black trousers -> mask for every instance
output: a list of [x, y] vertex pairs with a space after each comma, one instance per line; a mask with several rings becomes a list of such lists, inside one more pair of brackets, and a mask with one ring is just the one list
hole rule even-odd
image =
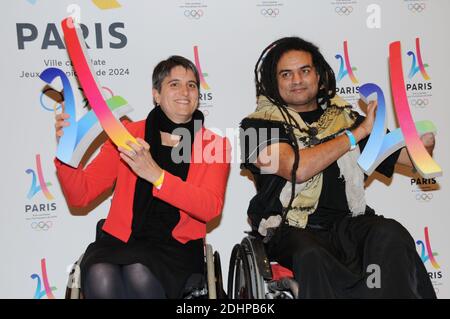
[[307, 228], [301, 229], [285, 225], [281, 226], [266, 247], [269, 258], [276, 261], [282, 265], [293, 270], [295, 278], [299, 283], [300, 288], [299, 293], [299, 298], [436, 298], [435, 292], [422, 261], [416, 251], [414, 240], [409, 233], [401, 224], [394, 220], [375, 215], [364, 215], [356, 217], [346, 217], [338, 221], [328, 229]]

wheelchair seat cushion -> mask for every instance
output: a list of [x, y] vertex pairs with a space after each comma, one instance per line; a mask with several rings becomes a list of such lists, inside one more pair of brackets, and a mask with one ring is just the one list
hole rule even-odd
[[285, 277], [293, 278], [294, 276], [292, 271], [287, 268], [284, 267], [277, 263], [273, 263], [272, 265], [271, 263], [272, 275], [272, 280], [278, 280]]

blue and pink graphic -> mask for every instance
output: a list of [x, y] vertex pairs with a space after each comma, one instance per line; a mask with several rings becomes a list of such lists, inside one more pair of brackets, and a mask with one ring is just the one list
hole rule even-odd
[[341, 56], [343, 55], [337, 54], [336, 53], [335, 58], [339, 60], [340, 62], [339, 72], [337, 78], [338, 82], [342, 80], [347, 74], [351, 80], [354, 84], [357, 84], [358, 82], [357, 78], [353, 72], [358, 70], [357, 69], [357, 68], [351, 66], [350, 60], [348, 52], [348, 44], [345, 40], [343, 44], [344, 48], [344, 57]]
[[205, 78], [208, 74], [207, 73], [203, 73], [200, 62], [198, 50], [198, 46], [194, 46], [194, 59], [196, 67], [199, 73], [201, 87], [205, 90], [209, 90], [210, 88], [208, 84], [205, 79]]
[[27, 198], [30, 199], [36, 194], [40, 191], [42, 191], [47, 200], [53, 200], [54, 196], [52, 195], [48, 189], [48, 187], [52, 185], [51, 183], [47, 182], [44, 180], [44, 176], [42, 171], [42, 167], [41, 163], [40, 154], [36, 154], [36, 169], [37, 173], [32, 169], [28, 169], [25, 171], [27, 174], [31, 174], [32, 178], [31, 186], [27, 195]]
[[435, 258], [438, 254], [437, 252], [433, 252], [430, 241], [428, 227], [425, 227], [424, 230], [425, 244], [422, 240], [418, 240], [417, 239], [416, 244], [421, 247], [421, 250], [420, 255], [421, 259], [424, 264], [428, 261], [432, 264], [433, 268], [438, 269], [440, 269], [440, 265], [438, 263]]
[[63, 86], [64, 96], [64, 106], [65, 112], [71, 116], [68, 120], [70, 126], [62, 128], [64, 133], [59, 142], [57, 152], [57, 158], [70, 166], [77, 167], [87, 149], [92, 142], [101, 132], [103, 128], [116, 145], [129, 149], [129, 145], [124, 144], [128, 141], [136, 142], [134, 138], [117, 119], [133, 110], [128, 104], [126, 100], [119, 96], [114, 96], [111, 90], [107, 89], [113, 96], [105, 101], [97, 84], [91, 67], [84, 53], [82, 45], [85, 41], [80, 41], [78, 28], [69, 26], [74, 24], [72, 18], [66, 18], [62, 23], [66, 44], [80, 83], [92, 109], [77, 121], [76, 116], [76, 111], [75, 100], [71, 84], [68, 78], [63, 70], [56, 68], [48, 68], [41, 73], [40, 78], [50, 85], [58, 77], [61, 81]]
[[[42, 260], [41, 258], [41, 267], [42, 281], [41, 278], [38, 274], [32, 274], [30, 278], [38, 280], [37, 281], [36, 285], [37, 284], [34, 296], [34, 299], [42, 299], [45, 295], [49, 299], [55, 299], [55, 296], [53, 295], [53, 291], [57, 290], [57, 288], [53, 286], [53, 287], [49, 284], [49, 280], [47, 274], [46, 261], [44, 257]], [[43, 283], [43, 288], [45, 289], [42, 289], [42, 285]]]
[[402, 68], [401, 51], [400, 42], [395, 42], [390, 45], [390, 58], [389, 56], [391, 84], [394, 103], [394, 107], [400, 127], [386, 135], [386, 108], [384, 95], [380, 87], [371, 83], [365, 84], [360, 87], [360, 91], [361, 99], [367, 102], [371, 100], [378, 99], [378, 104], [376, 117], [372, 132], [366, 146], [358, 161], [358, 163], [365, 173], [370, 175], [377, 166], [387, 157], [394, 152], [402, 147], [406, 146], [413, 163], [418, 172], [425, 178], [432, 178], [442, 175], [442, 170], [439, 166], [432, 158], [426, 150], [419, 136], [428, 133], [435, 133], [437, 130], [433, 123], [429, 121], [420, 121], [414, 124], [406, 94]]
[[411, 67], [409, 73], [408, 78], [411, 79], [420, 71], [424, 80], [430, 80], [430, 77], [426, 71], [425, 68], [429, 67], [429, 65], [423, 63], [422, 55], [421, 51], [420, 42], [420, 38], [416, 38], [416, 55], [413, 51], [409, 51], [408, 50], [407, 55], [412, 57]]

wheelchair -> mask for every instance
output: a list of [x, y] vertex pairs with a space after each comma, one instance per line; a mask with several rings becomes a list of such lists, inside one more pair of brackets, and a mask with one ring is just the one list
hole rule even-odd
[[[224, 290], [222, 278], [222, 274], [220, 256], [216, 250], [213, 254], [212, 246], [205, 243], [205, 264], [204, 273], [193, 273], [187, 280], [184, 288], [183, 297], [185, 299], [226, 299], [227, 295]], [[84, 299], [81, 287], [81, 274], [80, 265], [84, 255], [84, 252], [73, 265], [70, 271], [65, 294], [65, 299]], [[96, 238], [100, 237], [105, 219], [101, 219], [97, 224], [96, 229]]]
[[271, 263], [268, 258], [261, 237], [249, 234], [240, 243], [234, 246], [231, 254], [228, 275], [228, 285], [227, 290], [229, 299], [294, 299], [298, 298], [299, 285], [293, 278], [293, 273], [288, 269], [276, 263]]

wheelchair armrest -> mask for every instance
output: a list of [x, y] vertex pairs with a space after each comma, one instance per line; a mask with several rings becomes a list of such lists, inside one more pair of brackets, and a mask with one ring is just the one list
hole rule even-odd
[[97, 241], [101, 237], [103, 233], [102, 228], [104, 224], [106, 219], [101, 219], [97, 222], [96, 229], [96, 239]]

